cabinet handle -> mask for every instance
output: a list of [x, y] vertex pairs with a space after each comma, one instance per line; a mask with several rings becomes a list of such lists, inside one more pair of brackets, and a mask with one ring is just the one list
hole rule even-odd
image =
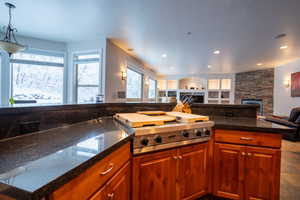
[[110, 167], [105, 171], [100, 173], [101, 175], [105, 175], [109, 173], [114, 167], [114, 164], [112, 163], [109, 164]]
[[250, 156], [253, 154], [249, 153], [246, 155]]
[[244, 156], [247, 154], [244, 152], [240, 153]]
[[114, 193], [111, 193], [107, 195], [108, 199], [113, 199], [114, 195]]
[[173, 159], [177, 160], [179, 158], [177, 156], [173, 156]]
[[245, 137], [241, 137], [240, 140], [244, 140], [249, 141], [253, 140], [253, 138]]
[[182, 159], [182, 156], [178, 156], [179, 159]]

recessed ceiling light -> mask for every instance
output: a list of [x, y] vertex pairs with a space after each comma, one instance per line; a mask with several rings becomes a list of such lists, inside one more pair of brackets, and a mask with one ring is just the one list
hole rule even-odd
[[191, 32], [187, 32], [186, 35], [191, 35], [192, 33]]
[[220, 50], [215, 50], [213, 53], [217, 55], [220, 54]]
[[206, 67], [210, 68], [213, 66], [209, 65]]
[[257, 66], [262, 66], [264, 64], [261, 63], [257, 63]]
[[162, 58], [166, 58], [167, 56], [167, 54], [162, 54], [161, 56]]
[[281, 45], [280, 49], [283, 49], [281, 50], [286, 49], [289, 47], [286, 45], [282, 46]]

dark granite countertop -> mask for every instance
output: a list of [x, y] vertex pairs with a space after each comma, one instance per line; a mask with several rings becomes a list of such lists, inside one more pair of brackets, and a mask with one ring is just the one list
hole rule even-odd
[[66, 109], [83, 108], [91, 108], [95, 107], [100, 108], [100, 107], [119, 106], [132, 106], [139, 105], [137, 106], [166, 105], [171, 105], [175, 106], [177, 104], [173, 103], [152, 102], [106, 102], [104, 103], [100, 103], [80, 104], [32, 104], [20, 105], [0, 106], [0, 113], [1, 115], [14, 114], [26, 113], [36, 111], [48, 111], [60, 109], [62, 108], [68, 110]]
[[258, 104], [210, 104], [198, 103], [194, 103], [193, 102], [192, 107], [213, 107], [211, 106], [218, 108], [237, 108], [235, 109], [244, 108], [257, 108], [258, 110], [259, 106]]
[[[17, 199], [39, 199], [55, 190], [75, 177], [113, 151], [119, 147], [132, 139], [133, 133], [128, 133], [118, 128], [119, 124], [110, 117], [106, 117], [99, 120], [92, 120], [58, 128], [48, 130], [4, 140], [0, 140], [0, 199], [5, 195]], [[295, 133], [295, 129], [269, 122], [262, 119], [250, 118], [242, 118], [213, 116], [209, 118], [214, 121], [217, 129], [226, 129], [248, 131], [253, 131], [275, 133]]]
[[132, 133], [129, 134], [118, 128], [118, 123], [111, 118], [102, 118], [99, 120], [92, 120], [68, 126], [52, 129], [14, 138], [4, 140], [0, 140], [0, 200], [7, 196], [16, 199], [39, 199], [53, 191], [69, 181], [123, 144], [132, 139]]
[[298, 130], [296, 129], [281, 125], [275, 123], [269, 122], [263, 119], [250, 118], [234, 117], [210, 116], [210, 120], [215, 121], [215, 128], [218, 129], [238, 130], [245, 131], [253, 131], [269, 133], [294, 133]]

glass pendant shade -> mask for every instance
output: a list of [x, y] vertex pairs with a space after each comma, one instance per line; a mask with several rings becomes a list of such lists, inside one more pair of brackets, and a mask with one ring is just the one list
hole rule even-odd
[[10, 55], [23, 50], [26, 48], [25, 46], [20, 44], [6, 41], [2, 40], [0, 40], [0, 48], [7, 52], [9, 55], [10, 53]]

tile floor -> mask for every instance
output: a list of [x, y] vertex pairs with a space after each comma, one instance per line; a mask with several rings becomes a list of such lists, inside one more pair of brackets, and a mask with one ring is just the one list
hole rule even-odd
[[281, 183], [280, 196], [280, 200], [300, 200], [300, 142], [291, 142], [284, 140], [283, 139], [282, 146], [282, 151], [281, 172]]

